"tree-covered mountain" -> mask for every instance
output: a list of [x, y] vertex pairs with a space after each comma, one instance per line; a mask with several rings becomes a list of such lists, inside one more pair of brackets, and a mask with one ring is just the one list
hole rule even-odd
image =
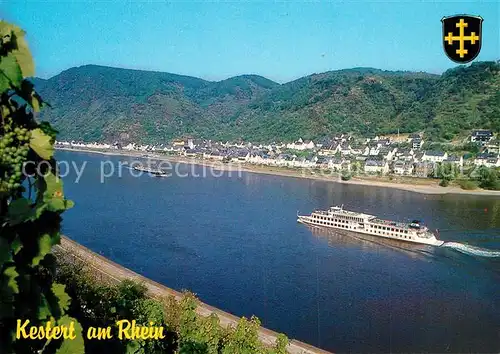
[[481, 128], [500, 130], [500, 62], [479, 62], [468, 66], [461, 66], [447, 71], [442, 75], [408, 72], [393, 72], [367, 68], [359, 68], [315, 74], [284, 84], [279, 84], [258, 75], [244, 75], [217, 82], [168, 73], [122, 69], [90, 65], [69, 69], [47, 80], [36, 79], [35, 83], [42, 96], [54, 107], [44, 111], [42, 118], [51, 121], [60, 132], [60, 139], [120, 141], [162, 142], [171, 138], [189, 135], [194, 137], [218, 139], [245, 139], [255, 141], [292, 140], [300, 137], [313, 139], [342, 132], [370, 135], [384, 133], [426, 131], [427, 135], [437, 139], [450, 139], [470, 129]]

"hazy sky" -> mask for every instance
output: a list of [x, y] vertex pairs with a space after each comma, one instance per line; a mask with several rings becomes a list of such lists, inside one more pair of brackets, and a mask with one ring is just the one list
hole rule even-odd
[[22, 2], [0, 0], [0, 17], [16, 23], [26, 30], [36, 60], [38, 76], [49, 77], [73, 66], [92, 64], [172, 72], [216, 80], [247, 73], [259, 74], [280, 82], [288, 81], [308, 74], [337, 69], [366, 66], [390, 70], [412, 70], [439, 73], [456, 65], [444, 55], [441, 38], [441, 17], [462, 13], [483, 16], [483, 43], [481, 53], [476, 60], [495, 60], [500, 58], [500, 1], [480, 2], [425, 2], [381, 1], [259, 2], [254, 1], [208, 2], [179, 1], [175, 2], [117, 1], [64, 1], [52, 2], [40, 1]]

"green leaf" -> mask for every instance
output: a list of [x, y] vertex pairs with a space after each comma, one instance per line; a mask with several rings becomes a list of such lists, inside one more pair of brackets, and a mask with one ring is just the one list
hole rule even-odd
[[66, 209], [65, 202], [65, 200], [58, 198], [51, 198], [47, 203], [47, 210], [53, 211], [56, 212], [61, 211]]
[[23, 77], [31, 77], [35, 74], [33, 57], [32, 56], [26, 41], [24, 37], [26, 33], [18, 27], [16, 25], [14, 29], [14, 34], [17, 47], [12, 53], [15, 57], [17, 61], [22, 72]]
[[76, 338], [72, 340], [68, 339], [64, 340], [60, 348], [56, 352], [56, 354], [84, 354], [85, 351], [82, 326], [77, 321], [77, 320], [68, 316], [63, 316], [58, 322], [59, 325], [64, 325], [69, 327], [72, 322], [74, 325]]
[[12, 259], [11, 252], [11, 247], [6, 239], [0, 237], [0, 269], [1, 269], [4, 263], [11, 260]]
[[50, 159], [53, 155], [54, 149], [51, 143], [50, 137], [44, 133], [41, 129], [37, 128], [31, 132], [31, 137], [29, 145], [41, 158], [46, 160]]
[[46, 188], [44, 194], [44, 200], [48, 201], [54, 197], [56, 197], [62, 199], [63, 197], [63, 183], [61, 179], [52, 173], [49, 173], [44, 177], [44, 181], [46, 185]]
[[16, 225], [25, 221], [31, 216], [32, 210], [30, 206], [30, 202], [25, 198], [20, 198], [15, 200], [9, 204], [7, 213], [8, 221], [10, 225]]
[[33, 91], [31, 102], [30, 103], [32, 107], [34, 112], [39, 112], [40, 110], [40, 106], [42, 102], [40, 101], [39, 101], [38, 97], [35, 96]]
[[[45, 187], [45, 191], [43, 195], [44, 207], [41, 206], [37, 207], [36, 213], [39, 214], [45, 209], [51, 211], [57, 212], [65, 210], [72, 208], [75, 205], [72, 201], [64, 199], [63, 190], [63, 184], [62, 179], [58, 177], [51, 173], [49, 173], [44, 177]], [[39, 208], [43, 208], [39, 210]]]
[[14, 266], [12, 266], [6, 268], [3, 273], [7, 278], [8, 279], [7, 283], [7, 287], [10, 289], [12, 293], [17, 294], [19, 293], [19, 288], [16, 279], [19, 275]]
[[141, 345], [136, 341], [129, 341], [126, 346], [126, 354], [133, 354], [140, 353], [141, 347]]
[[41, 320], [45, 320], [51, 317], [52, 314], [51, 313], [50, 307], [48, 302], [44, 295], [42, 293], [40, 300], [40, 304], [38, 308], [39, 309], [38, 314], [38, 319]]
[[20, 238], [16, 236], [14, 240], [12, 241], [11, 248], [14, 255], [15, 255], [21, 250], [23, 246]]
[[52, 246], [52, 239], [49, 234], [43, 234], [39, 239], [39, 251], [37, 256], [33, 258], [33, 262], [31, 263], [35, 266], [38, 265], [43, 258], [49, 253], [50, 253]]
[[10, 88], [11, 83], [16, 86], [19, 86], [22, 80], [22, 73], [20, 68], [14, 56], [10, 55], [0, 58], [0, 89], [2, 93]]
[[4, 21], [0, 21], [0, 38], [2, 38], [2, 42], [0, 44], [0, 53], [4, 56], [9, 55], [13, 55], [18, 63], [22, 71], [22, 74], [26, 77], [34, 76], [34, 64], [33, 59], [25, 39], [25, 32], [19, 27]]
[[62, 311], [67, 311], [71, 302], [71, 298], [65, 291], [65, 285], [56, 283], [55, 282], [52, 286], [52, 291], [54, 295], [58, 297], [59, 301], [59, 306]]

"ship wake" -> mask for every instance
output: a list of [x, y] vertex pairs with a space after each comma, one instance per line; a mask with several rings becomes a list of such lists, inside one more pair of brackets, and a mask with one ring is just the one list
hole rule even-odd
[[484, 248], [469, 245], [456, 242], [446, 242], [440, 247], [450, 248], [462, 253], [473, 256], [486, 257], [492, 258], [495, 257], [500, 257], [500, 251], [492, 250]]

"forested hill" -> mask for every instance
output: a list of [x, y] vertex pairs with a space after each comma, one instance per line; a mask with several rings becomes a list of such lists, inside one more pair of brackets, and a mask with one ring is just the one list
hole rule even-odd
[[253, 141], [292, 140], [300, 138], [314, 139], [342, 132], [370, 135], [384, 133], [425, 131], [433, 139], [450, 139], [471, 129], [478, 128], [500, 129], [500, 62], [479, 62], [450, 69], [440, 76], [425, 73], [393, 72], [367, 68], [359, 68], [315, 74], [281, 85], [258, 75], [242, 75], [218, 82], [207, 81], [197, 78], [167, 73], [122, 69], [90, 65], [69, 69], [47, 80], [35, 79], [36, 86], [42, 95], [54, 107], [45, 110], [41, 117], [50, 121], [60, 132], [60, 138], [90, 141], [121, 141], [162, 142], [169, 139], [188, 135], [203, 138], [236, 140], [241, 138]]

